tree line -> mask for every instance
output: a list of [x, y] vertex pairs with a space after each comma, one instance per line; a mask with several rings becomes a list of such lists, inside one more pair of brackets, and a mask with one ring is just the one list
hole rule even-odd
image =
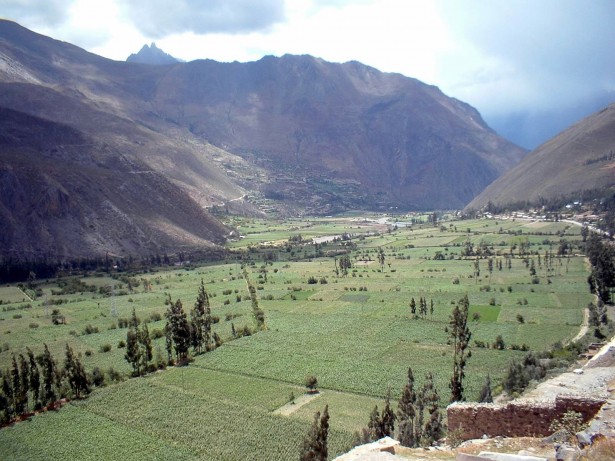
[[88, 395], [91, 390], [91, 378], [86, 372], [79, 357], [75, 355], [67, 342], [63, 367], [59, 367], [45, 343], [42, 355], [35, 356], [30, 348], [26, 348], [26, 355], [21, 353], [17, 355], [13, 354], [11, 367], [1, 372], [2, 387], [0, 391], [0, 423], [7, 424], [24, 415], [47, 408], [54, 408], [57, 404], [59, 399], [68, 398], [74, 398], [78, 399]]
[[[202, 279], [195, 303], [188, 316], [180, 298], [174, 301], [170, 297], [165, 301], [168, 306], [165, 315], [167, 320], [164, 328], [165, 346], [167, 355], [166, 364], [171, 365], [185, 365], [191, 360], [190, 353], [191, 347], [193, 355], [200, 355], [214, 350], [222, 345], [222, 338], [213, 329], [213, 325], [219, 321], [218, 317], [212, 316], [209, 296], [205, 288], [204, 282]], [[159, 368], [160, 364], [154, 362], [151, 339], [147, 324], [140, 325], [140, 321], [133, 310], [127, 333], [125, 359], [131, 366], [133, 370], [133, 376], [139, 376]], [[253, 313], [257, 331], [265, 328], [265, 313], [259, 306], [255, 287], [251, 283], [245, 268], [244, 274], [250, 295]], [[238, 332], [232, 324], [232, 331], [235, 338], [244, 335], [252, 335], [252, 329], [246, 325]]]

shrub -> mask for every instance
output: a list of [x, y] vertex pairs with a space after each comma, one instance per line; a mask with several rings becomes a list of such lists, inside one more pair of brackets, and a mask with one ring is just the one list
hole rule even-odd
[[87, 335], [95, 333], [98, 333], [99, 331], [98, 327], [95, 327], [90, 324], [88, 324], [82, 332], [83, 335]]
[[159, 312], [155, 312], [151, 314], [150, 317], [151, 322], [154, 322], [162, 320], [162, 317], [160, 313]]
[[126, 346], [126, 344], [124, 340], [120, 340], [118, 343], [118, 349], [121, 348], [125, 348]]
[[314, 276], [310, 276], [307, 281], [308, 284], [316, 284], [318, 282], [316, 278]]
[[317, 388], [318, 381], [315, 375], [308, 375], [305, 379], [305, 387], [310, 390], [308, 392], [312, 393], [316, 392]]
[[151, 334], [152, 339], [157, 339], [161, 338], [165, 336], [163, 331], [160, 329], [157, 328], [153, 330]]
[[504, 350], [505, 348], [505, 343], [502, 336], [500, 335], [499, 334], [496, 338], [495, 342], [493, 344], [493, 348], [499, 350]]
[[119, 382], [123, 380], [123, 375], [112, 367], [110, 367], [108, 371], [109, 379], [114, 382]]
[[576, 434], [584, 429], [586, 425], [583, 421], [583, 417], [581, 413], [570, 410], [564, 413], [560, 418], [553, 420], [550, 426], [550, 430], [554, 433], [561, 432], [567, 441], [573, 440]]
[[111, 344], [107, 344], [109, 343], [100, 346], [100, 352], [105, 353], [111, 351], [112, 347]]
[[519, 323], [521, 324], [525, 323], [525, 321], [523, 315], [519, 314], [517, 314], [516, 318]]
[[32, 322], [29, 324], [29, 328], [34, 329], [38, 328], [39, 326], [39, 324], [34, 322]]
[[100, 368], [98, 367], [94, 367], [92, 371], [92, 377], [91, 379], [93, 384], [97, 387], [101, 387], [105, 385], [105, 378], [104, 374]]
[[64, 324], [65, 322], [65, 316], [60, 313], [59, 309], [53, 309], [51, 315], [51, 319], [53, 324], [55, 325]]

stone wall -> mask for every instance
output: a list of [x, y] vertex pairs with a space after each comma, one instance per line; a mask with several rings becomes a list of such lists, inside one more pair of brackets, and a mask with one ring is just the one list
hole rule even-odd
[[447, 408], [448, 424], [448, 431], [460, 431], [460, 437], [464, 440], [479, 438], [486, 434], [491, 437], [498, 436], [516, 437], [531, 436], [544, 436], [552, 434], [549, 428], [553, 420], [560, 418], [567, 411], [575, 411], [582, 414], [584, 422], [591, 420], [606, 401], [597, 399], [568, 396], [558, 396], [554, 402], [541, 402], [515, 401], [505, 404], [454, 403]]

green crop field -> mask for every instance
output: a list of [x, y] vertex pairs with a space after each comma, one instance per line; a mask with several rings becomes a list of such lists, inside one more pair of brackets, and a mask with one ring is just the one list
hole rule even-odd
[[[397, 228], [350, 216], [270, 222], [235, 218], [232, 223], [244, 237], [228, 246], [234, 249], [224, 261], [180, 267], [169, 266], [139, 273], [103, 273], [36, 281], [33, 286], [0, 286], [0, 369], [10, 368], [13, 355], [30, 348], [38, 355], [45, 342], [60, 365], [63, 361], [67, 342], [91, 372], [96, 366], [107, 373], [107, 387], [96, 388], [89, 397], [0, 430], [0, 459], [145, 459], [285, 460], [295, 458], [315, 413], [328, 404], [331, 417], [330, 453], [335, 455], [350, 448], [354, 432], [367, 425], [370, 410], [377, 404], [381, 408], [388, 389], [396, 401], [411, 366], [420, 386], [427, 372], [432, 372], [443, 406], [448, 402], [452, 355], [445, 331], [454, 304], [467, 293], [470, 303], [471, 356], [466, 369], [466, 399], [475, 400], [488, 373], [497, 387], [511, 360], [525, 356], [516, 346], [542, 351], [579, 333], [584, 308], [591, 299], [587, 286], [587, 262], [579, 252], [556, 256], [562, 239], [576, 245], [580, 240], [579, 229], [564, 223], [480, 220], [443, 222], [436, 227], [425, 224]], [[167, 298], [180, 299], [187, 313], [194, 305], [201, 280], [210, 296], [212, 314], [220, 319], [213, 327], [224, 342], [217, 350], [197, 356], [187, 367], [173, 367], [139, 378], [127, 379], [132, 367], [124, 360], [127, 329], [122, 322], [135, 312], [152, 333], [164, 330]], [[259, 305], [265, 314], [266, 330], [235, 339], [231, 331], [256, 325], [243, 268], [256, 288]], [[422, 296], [433, 309], [422, 319], [412, 315], [409, 305], [413, 297], [417, 304]], [[303, 402], [305, 376], [316, 375], [320, 394]], [[342, 254], [349, 254], [352, 265], [346, 276], [335, 271]], [[310, 244], [309, 238], [346, 235], [352, 240]], [[155, 355], [166, 355], [164, 337], [153, 340]], [[468, 246], [491, 255], [478, 258], [463, 256]], [[53, 325], [50, 315], [55, 308], [65, 317], [65, 324]], [[504, 351], [489, 347], [500, 334], [507, 347]], [[122, 382], [110, 382], [109, 368], [126, 377]], [[380, 247], [385, 251], [384, 266], [377, 261]], [[292, 393], [299, 402], [287, 406]]]

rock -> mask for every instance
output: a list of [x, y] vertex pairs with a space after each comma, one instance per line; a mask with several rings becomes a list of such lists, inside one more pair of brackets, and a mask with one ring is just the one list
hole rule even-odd
[[399, 446], [399, 442], [389, 437], [385, 437], [377, 441], [367, 444], [355, 447], [351, 451], [336, 458], [335, 461], [357, 461], [355, 460], [368, 461], [400, 460], [404, 459], [395, 455], [395, 448]]
[[555, 432], [548, 436], [544, 438], [545, 442], [550, 443], [556, 443], [561, 442], [559, 443], [566, 441], [568, 435], [565, 431], [561, 430], [556, 432]]
[[582, 431], [575, 434], [579, 445], [582, 448], [586, 446], [588, 446], [592, 444], [593, 438], [592, 434], [589, 433], [585, 431]]
[[564, 444], [556, 446], [556, 461], [577, 461], [580, 454], [580, 449], [576, 448]]
[[479, 452], [479, 460], [482, 456], [482, 458], [494, 461], [548, 461], [547, 458], [540, 457], [515, 454], [496, 453], [492, 452]]
[[456, 461], [489, 461], [489, 459], [475, 455], [468, 454], [462, 453], [457, 453], [455, 460]]

